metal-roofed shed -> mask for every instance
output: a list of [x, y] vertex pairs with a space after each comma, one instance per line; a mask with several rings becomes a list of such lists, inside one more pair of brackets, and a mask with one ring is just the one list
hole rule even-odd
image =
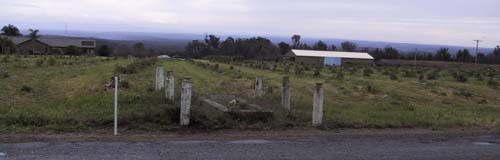
[[329, 51], [325, 51], [303, 50], [293, 49], [288, 53], [284, 56], [284, 60], [295, 63], [303, 64], [324, 65], [339, 66], [345, 64], [361, 64], [370, 65], [374, 63], [374, 58], [367, 53], [361, 52], [351, 52]]

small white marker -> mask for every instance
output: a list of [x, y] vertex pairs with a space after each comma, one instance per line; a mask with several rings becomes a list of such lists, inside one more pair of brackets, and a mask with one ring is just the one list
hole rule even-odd
[[8, 154], [1, 152], [0, 151], [0, 156], [6, 156]]

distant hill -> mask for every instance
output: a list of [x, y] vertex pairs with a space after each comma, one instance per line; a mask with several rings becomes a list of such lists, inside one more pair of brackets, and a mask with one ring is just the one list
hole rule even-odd
[[[50, 35], [70, 36], [79, 37], [91, 37], [101, 39], [104, 41], [112, 41], [115, 43], [124, 44], [132, 44], [137, 42], [141, 42], [145, 43], [146, 47], [159, 51], [182, 51], [184, 47], [190, 40], [199, 39], [204, 39], [204, 34], [174, 33], [169, 33], [125, 32], [103, 32], [81, 31], [69, 31], [45, 30], [42, 33]], [[475, 52], [475, 48], [471, 47], [440, 45], [418, 44], [407, 43], [387, 42], [357, 40], [335, 39], [302, 38], [302, 42], [312, 44], [320, 39], [329, 45], [334, 44], [338, 47], [340, 47], [340, 43], [347, 41], [351, 41], [355, 43], [360, 47], [365, 48], [382, 48], [389, 46], [396, 48], [403, 52], [410, 52], [415, 50], [429, 52], [434, 52], [443, 47], [449, 48], [452, 54], [456, 53], [458, 50], [466, 48], [470, 50], [472, 54]], [[291, 42], [291, 37], [269, 36], [262, 36], [271, 39], [274, 43], [278, 43], [282, 41], [289, 43]], [[224, 39], [229, 36], [240, 38], [248, 38], [253, 36], [243, 35], [220, 35], [222, 39]], [[480, 48], [480, 53], [491, 53], [494, 48]]]

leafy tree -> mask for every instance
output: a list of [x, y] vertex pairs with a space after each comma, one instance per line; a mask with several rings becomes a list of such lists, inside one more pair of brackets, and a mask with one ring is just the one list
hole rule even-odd
[[9, 24], [7, 25], [3, 27], [2, 27], [1, 31], [2, 31], [1, 35], [12, 36], [22, 36], [22, 35], [17, 27], [11, 24]]
[[9, 39], [6, 37], [0, 37], [0, 53], [2, 54], [11, 53], [14, 48], [15, 48], [15, 44]]
[[500, 46], [497, 45], [492, 54], [498, 57], [500, 57]]
[[341, 45], [343, 51], [352, 52], [356, 51], [357, 47], [358, 46], [354, 43], [349, 41], [344, 41], [346, 42], [342, 42]]
[[31, 40], [35, 40], [39, 38], [40, 38], [39, 31], [38, 29], [29, 29], [30, 34], [29, 35], [29, 36]]
[[292, 38], [292, 44], [293, 42], [292, 47], [294, 49], [300, 49], [301, 42], [300, 44], [301, 36], [299, 35], [293, 35]]
[[139, 57], [144, 57], [145, 55], [146, 49], [144, 43], [140, 42], [136, 43], [133, 46], [133, 55]]
[[463, 49], [465, 50], [459, 50], [456, 55], [456, 58], [458, 62], [468, 62], [472, 60], [472, 57], [468, 49]]
[[78, 47], [72, 45], [67, 47], [64, 49], [64, 54], [69, 55], [80, 55], [80, 51]]
[[220, 43], [220, 38], [214, 35], [206, 35], [205, 40], [205, 42], [209, 48], [215, 50], [219, 49]]
[[186, 55], [187, 56], [193, 58], [201, 58], [205, 56], [203, 53], [205, 49], [206, 51], [207, 45], [205, 43], [201, 42], [198, 40], [194, 40], [190, 42], [189, 42], [185, 49]]
[[334, 51], [338, 50], [337, 49], [337, 46], [333, 44], [331, 46], [331, 50]]
[[376, 48], [376, 49], [370, 52], [369, 54], [375, 58], [375, 60], [377, 60], [385, 58], [384, 56], [384, 52], [379, 48]]
[[319, 50], [324, 51], [328, 50], [328, 48], [327, 44], [320, 40], [321, 41], [316, 42], [313, 47], [313, 50]]
[[291, 46], [288, 44], [284, 42], [281, 42], [277, 45], [279, 46], [281, 55], [283, 55], [290, 51], [291, 50]]
[[236, 47], [235, 44], [235, 39], [231, 37], [227, 37], [229, 38], [225, 38], [227, 39], [221, 43], [221, 51], [223, 55], [235, 55], [236, 50], [235, 52]]
[[389, 47], [385, 47], [384, 50], [385, 53], [384, 58], [391, 59], [398, 59], [400, 56], [399, 51], [395, 48], [388, 46]]
[[110, 56], [113, 51], [112, 52], [112, 47], [111, 49], [108, 45], [104, 45], [100, 47], [97, 52], [99, 56], [103, 56], [105, 57]]
[[450, 61], [451, 59], [451, 54], [449, 52], [449, 48], [440, 48], [437, 52], [435, 56], [433, 57], [437, 60], [444, 61]]

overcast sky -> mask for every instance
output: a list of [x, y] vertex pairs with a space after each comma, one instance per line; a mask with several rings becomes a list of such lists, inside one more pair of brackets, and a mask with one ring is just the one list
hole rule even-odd
[[492, 47], [500, 44], [500, 0], [0, 0], [0, 25], [11, 23], [23, 29], [34, 28], [45, 29], [64, 30], [66, 25], [69, 30], [116, 31], [131, 31], [177, 33], [206, 33], [239, 35], [284, 36], [290, 36], [296, 34], [311, 38], [335, 38], [398, 42], [474, 46], [473, 39], [484, 39], [483, 47]]

